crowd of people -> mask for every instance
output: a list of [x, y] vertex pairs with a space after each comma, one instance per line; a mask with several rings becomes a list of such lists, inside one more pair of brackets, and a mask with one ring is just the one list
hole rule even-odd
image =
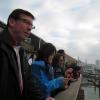
[[54, 97], [57, 93], [59, 90], [59, 92], [68, 88], [73, 81], [77, 80], [80, 76], [80, 66], [65, 65], [65, 53], [62, 49], [57, 51], [55, 46], [51, 43], [45, 43], [41, 46], [37, 52], [37, 54], [32, 54], [28, 60], [27, 62], [27, 55], [24, 49], [21, 45], [21, 42], [31, 34], [31, 31], [33, 27], [33, 22], [35, 19], [34, 15], [27, 11], [22, 9], [14, 9], [16, 10], [12, 11], [8, 18], [6, 27], [0, 34], [0, 97], [3, 100], [9, 99], [10, 100], [55, 100]]

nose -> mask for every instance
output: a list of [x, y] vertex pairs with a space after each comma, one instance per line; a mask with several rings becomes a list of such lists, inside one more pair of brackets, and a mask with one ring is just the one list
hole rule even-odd
[[32, 25], [27, 25], [27, 30], [30, 32], [32, 29]]
[[28, 30], [31, 31], [33, 29], [35, 29], [35, 26], [34, 26], [30, 24], [29, 26], [28, 24]]
[[31, 31], [32, 30], [32, 26], [30, 24], [28, 27], [28, 31]]

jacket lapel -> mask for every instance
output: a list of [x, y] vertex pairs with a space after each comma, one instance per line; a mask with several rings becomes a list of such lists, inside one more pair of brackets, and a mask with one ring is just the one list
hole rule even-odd
[[16, 61], [17, 61], [16, 55], [14, 53], [16, 52], [12, 51], [14, 52], [10, 52], [10, 49], [8, 52], [8, 49], [5, 44], [3, 44], [2, 42], [1, 47], [3, 50], [3, 52], [4, 50], [9, 60], [11, 66], [10, 66], [14, 72], [17, 79], [18, 79], [18, 66]]

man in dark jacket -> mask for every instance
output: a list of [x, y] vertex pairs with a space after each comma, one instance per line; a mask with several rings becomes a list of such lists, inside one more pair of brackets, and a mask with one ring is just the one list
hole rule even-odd
[[25, 58], [25, 53], [23, 48], [21, 48], [21, 41], [28, 37], [30, 34], [33, 27], [33, 20], [35, 19], [33, 15], [29, 12], [25, 10], [21, 9], [16, 9], [8, 16], [7, 26], [1, 34], [0, 32], [0, 100], [41, 100], [41, 96], [42, 94], [40, 89], [38, 80], [34, 77], [33, 79], [31, 72], [31, 67], [28, 66], [27, 61]]

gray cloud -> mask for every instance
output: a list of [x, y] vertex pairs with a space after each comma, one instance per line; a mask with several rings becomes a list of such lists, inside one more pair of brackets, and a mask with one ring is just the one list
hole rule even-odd
[[9, 0], [9, 4], [5, 1], [7, 0], [1, 0], [0, 3], [0, 19], [5, 22], [6, 22], [8, 16], [11, 11], [16, 8], [22, 8], [28, 10], [35, 15], [36, 19], [36, 21], [32, 24], [35, 24], [36, 28], [33, 32], [32, 30], [33, 33], [39, 36], [48, 42], [50, 42], [54, 43], [55, 46], [56, 44], [57, 49], [61, 49], [59, 48], [65, 49], [66, 53], [67, 53], [73, 57], [77, 58], [80, 57], [80, 59], [84, 61], [87, 59], [88, 62], [92, 62], [93, 63], [96, 59], [100, 59], [100, 52], [99, 54], [100, 49], [99, 44], [100, 46], [100, 13], [99, 15], [100, 7], [100, 0], [30, 0], [28, 1], [20, 0], [20, 2], [17, 0]]

